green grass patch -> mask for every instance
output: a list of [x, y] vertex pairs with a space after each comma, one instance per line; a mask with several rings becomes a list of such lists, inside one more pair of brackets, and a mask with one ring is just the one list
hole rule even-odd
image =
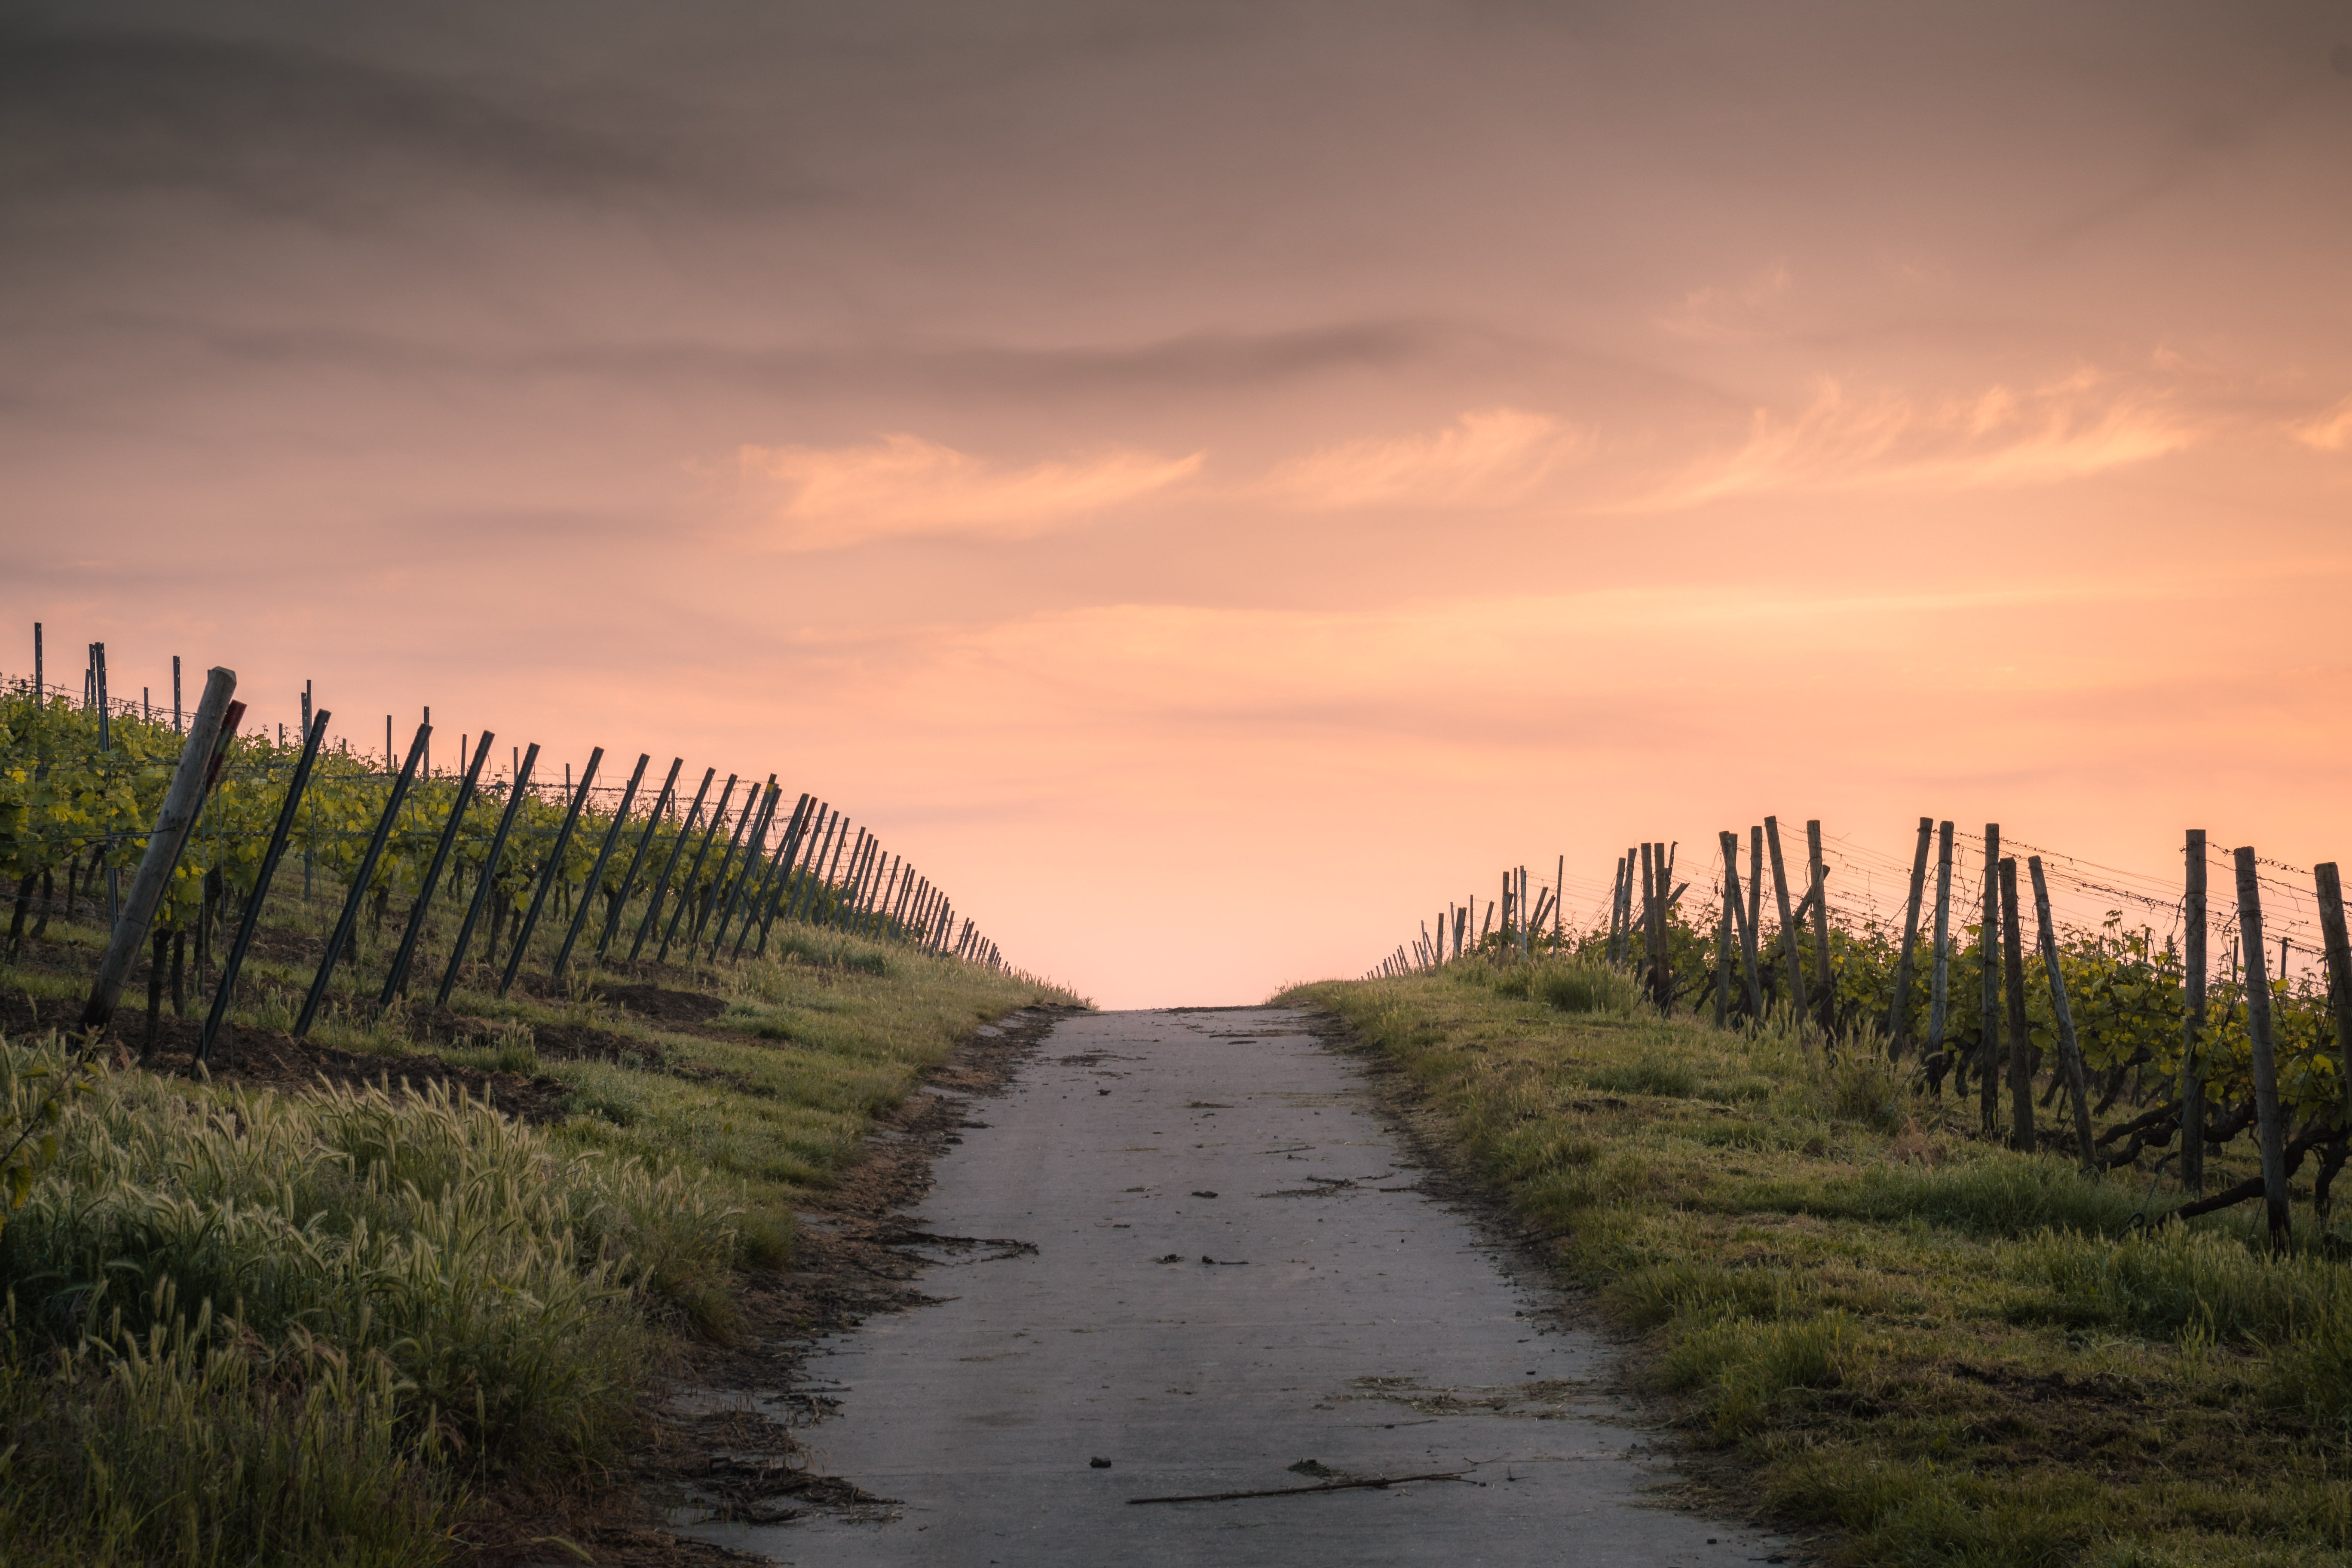
[[[1641, 1364], [1690, 1440], [1737, 1455], [1759, 1508], [1794, 1528], [1832, 1531], [1838, 1563], [1915, 1565], [2052, 1563], [2231, 1565], [2346, 1562], [2352, 1545], [2352, 1274], [2343, 1241], [2305, 1223], [2291, 1256], [2271, 1256], [2250, 1216], [2231, 1214], [2147, 1229], [2182, 1199], [2173, 1183], [2141, 1168], [2087, 1177], [2060, 1156], [2018, 1154], [1974, 1135], [1975, 1108], [1927, 1097], [1872, 1044], [1828, 1061], [1780, 1019], [1755, 1035], [1656, 1015], [1559, 964], [1468, 962], [1430, 974], [1297, 987], [1279, 999], [1335, 1013], [1359, 1044], [1401, 1067], [1464, 1161], [1546, 1232], [1562, 1278], [1594, 1289], [1602, 1313], [1639, 1338]], [[2209, 1163], [2209, 1184], [2238, 1180], [2243, 1146]]]

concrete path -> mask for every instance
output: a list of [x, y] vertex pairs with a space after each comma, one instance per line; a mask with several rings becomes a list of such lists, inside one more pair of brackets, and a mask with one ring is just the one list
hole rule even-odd
[[[838, 1415], [803, 1434], [830, 1472], [902, 1505], [879, 1521], [818, 1514], [774, 1526], [703, 1525], [691, 1532], [795, 1564], [818, 1565], [1431, 1564], [1716, 1565], [1779, 1561], [1779, 1542], [1643, 1503], [1664, 1471], [1643, 1458], [1643, 1436], [1600, 1390], [1612, 1354], [1595, 1336], [1558, 1325], [1544, 1291], [1512, 1281], [1475, 1223], [1419, 1190], [1419, 1173], [1349, 1061], [1318, 1045], [1297, 1013], [1252, 1009], [1084, 1015], [1061, 1023], [1003, 1098], [974, 1103], [975, 1128], [940, 1163], [919, 1223], [929, 1233], [1034, 1244], [959, 1250], [922, 1282], [942, 1303], [874, 1320], [820, 1346], [801, 1390], [837, 1399]], [[1312, 1486], [1321, 1479], [1460, 1472], [1464, 1479], [1232, 1501], [1131, 1504], [1138, 1498]]]

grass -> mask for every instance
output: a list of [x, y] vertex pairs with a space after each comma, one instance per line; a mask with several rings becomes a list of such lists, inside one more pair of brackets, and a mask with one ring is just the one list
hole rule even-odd
[[1749, 1503], [1853, 1565], [2252, 1565], [2352, 1562], [2352, 1271], [2337, 1239], [2305, 1223], [2291, 1256], [2270, 1256], [2250, 1216], [2230, 1214], [2147, 1230], [2179, 1194], [2144, 1169], [2086, 1178], [2063, 1159], [2015, 1153], [1972, 1137], [1973, 1110], [1924, 1097], [1871, 1050], [1828, 1064], [1782, 1023], [1754, 1036], [1645, 1013], [1623, 976], [1571, 963], [1496, 966], [1471, 960], [1430, 975], [1300, 986], [1280, 999], [1338, 1015], [1362, 1047], [1399, 1066], [1463, 1159], [1545, 1234], [1562, 1278], [1591, 1289], [1692, 1441], [1733, 1456]]
[[[390, 1079], [431, 1058], [557, 1079], [566, 1093], [560, 1121], [527, 1127], [458, 1092], [327, 1089], [299, 1094], [162, 1077], [103, 1061], [57, 1124], [58, 1156], [0, 1235], [0, 1534], [8, 1563], [430, 1563], [445, 1560], [467, 1517], [509, 1489], [595, 1489], [636, 1436], [651, 1378], [683, 1337], [731, 1337], [741, 1272], [790, 1257], [793, 1206], [858, 1160], [863, 1134], [974, 1026], [1031, 1002], [1076, 1000], [1046, 986], [903, 948], [786, 924], [763, 960], [663, 972], [660, 984], [706, 994], [707, 1023], [666, 1023], [611, 1004], [610, 989], [640, 977], [586, 975], [552, 998], [457, 991], [464, 1044], [435, 1042], [421, 1008], [373, 1015], [352, 980], [311, 1035], [318, 1043], [381, 1056]], [[97, 933], [58, 920], [31, 960], [0, 972], [0, 983], [58, 1019], [85, 988]], [[238, 1016], [264, 1026], [290, 1017], [302, 963], [252, 963]], [[0, 1039], [0, 1089], [23, 1094], [29, 1068], [65, 1061], [54, 1033]]]

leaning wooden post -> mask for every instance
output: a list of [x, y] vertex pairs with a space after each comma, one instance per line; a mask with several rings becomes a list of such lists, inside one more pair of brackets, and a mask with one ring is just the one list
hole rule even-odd
[[742, 912], [743, 919], [730, 959], [740, 962], [754, 927], [763, 930], [774, 902], [780, 895], [782, 882], [798, 848], [799, 838], [815, 797], [802, 791], [784, 830]]
[[694, 924], [687, 927], [687, 957], [694, 957], [694, 948], [715, 913], [719, 917], [719, 929], [710, 942], [710, 957], [719, 958], [719, 941], [734, 910], [734, 882], [736, 879], [736, 851], [744, 848], [740, 871], [751, 876], [751, 867], [761, 852], [744, 846], [767, 842], [767, 818], [776, 813], [776, 800], [784, 793], [776, 786], [776, 775], [770, 773], [764, 785], [752, 785], [752, 792], [727, 840], [727, 853], [719, 857], [719, 868], [710, 874], [710, 896], [694, 914]]
[[1812, 896], [1816, 976], [1822, 1011], [1821, 1020], [1826, 1039], [1833, 1033], [1835, 1023], [1835, 992], [1831, 962], [1826, 887], [1827, 868], [1823, 856], [1821, 823], [1815, 819], [1807, 821], [1811, 891]]
[[1673, 893], [1673, 866], [1671, 850], [1664, 842], [1656, 843], [1654, 859], [1657, 880], [1652, 909], [1653, 979], [1661, 1016], [1671, 1015], [1673, 997], [1672, 965], [1669, 928]]
[[2314, 867], [2326, 961], [2331, 1011], [2337, 1048], [2337, 1069], [2347, 1100], [2345, 1127], [2352, 1128], [2352, 941], [2348, 941], [2338, 869], [2336, 864], [2328, 861]]
[[2203, 1193], [2204, 1121], [2206, 1091], [2202, 1039], [2207, 1010], [2207, 849], [2205, 830], [2190, 829], [2186, 832], [2183, 918], [2184, 1000], [2181, 1107], [2182, 1182], [2188, 1193]]
[[490, 898], [505, 847], [527, 791], [540, 749], [535, 742], [515, 762], [507, 801], [483, 863], [476, 876], [475, 890], [458, 930], [435, 999], [436, 1007], [446, 1006], [457, 982], [473, 931]]
[[1651, 842], [1645, 841], [1639, 846], [1639, 860], [1641, 881], [1641, 929], [1643, 940], [1643, 986], [1654, 1002], [1656, 993], [1655, 966], [1655, 946], [1653, 916], [1656, 895], [1656, 872]]
[[1999, 1058], [2001, 1007], [2001, 961], [2000, 954], [1999, 824], [1986, 825], [1979, 951], [1980, 963], [1980, 1021], [1979, 1059], [1981, 1133], [1990, 1138], [1997, 1132]]
[[646, 851], [672, 799], [683, 760], [675, 758], [631, 854], [631, 858], [608, 908], [607, 917], [593, 954], [593, 963], [602, 963], [617, 931], [626, 904], [635, 889], [637, 875]]
[[660, 876], [649, 889], [648, 906], [642, 918], [629, 953], [629, 962], [636, 962], [657, 920], [677, 868], [677, 864], [692, 835], [709, 788], [715, 778], [715, 767], [708, 767], [688, 813], [678, 827]]
[[152, 827], [127, 900], [121, 907], [82, 1014], [81, 1027], [86, 1031], [102, 1030], [111, 1020], [124, 986], [144, 944], [149, 927], [169, 885], [216, 770], [224, 732], [234, 735], [228, 714], [237, 678], [233, 670], [216, 666], [208, 671], [205, 689], [160, 810]]
[[[527, 953], [528, 944], [549, 893], [562, 878], [565, 854], [604, 754], [601, 746], [593, 751], [567, 808], [526, 913], [510, 945], [509, 957], [497, 990], [497, 996], [505, 997], [516, 978]], [[587, 891], [583, 887], [583, 901], [584, 905]]]
[[431, 726], [421, 724], [388, 794], [387, 804], [355, 873], [342, 910], [302, 1008], [291, 1032], [295, 1038], [305, 1037], [316, 1018], [345, 946], [350, 942], [368, 886], [416, 772]]
[[482, 746], [476, 749], [456, 793], [450, 814], [411, 909], [400, 943], [377, 1001], [380, 1008], [386, 1008], [403, 992], [424, 927], [425, 916], [475, 792], [489, 742], [494, 740], [494, 732], [485, 731]]
[[551, 978], [560, 979], [567, 969], [576, 942], [604, 881], [609, 860], [623, 835], [631, 808], [650, 762], [650, 754], [641, 753], [625, 789], [582, 890], [572, 919], [551, 967]]
[[1909, 997], [1914, 969], [1914, 956], [1923, 901], [1927, 867], [1933, 826], [1930, 816], [1919, 818], [1918, 836], [1907, 900], [1906, 919], [1888, 1024], [1890, 1060], [1899, 1060], [1911, 1034]]
[[2042, 863], [2037, 855], [2027, 859], [2036, 906], [2039, 942], [2059, 1038], [2061, 1064], [2074, 1099], [2074, 1117], [2084, 1170], [2089, 1173], [2098, 1168], [2093, 1142], [2084, 1068], [2072, 1019]]
[[213, 1043], [221, 1027], [262, 911], [275, 871], [286, 847], [331, 715], [327, 710], [317, 710], [290, 778], [287, 795], [257, 873], [256, 883], [246, 903], [200, 1037], [194, 1059], [208, 1062]]
[[2274, 1248], [2284, 1249], [2290, 1238], [2284, 1124], [2279, 1100], [2269, 980], [2267, 976], [2256, 852], [2252, 847], [2239, 847], [2234, 852], [2243, 963], [2243, 986], [2248, 1016], [2260, 1141], [2261, 1173], [2271, 1241]]
[[[1748, 914], [1750, 903], [1743, 900], [1737, 862], [1738, 848], [1736, 833], [1723, 829], [1718, 835], [1724, 863], [1727, 899], [1738, 925], [1743, 965], [1747, 1017], [1752, 1022], [1761, 1017], [1763, 1010], [1759, 960], [1759, 944], [1754, 924]], [[1750, 878], [1754, 878], [1754, 868], [1751, 862]]]
[[1731, 958], [1734, 887], [1727, 877], [1719, 912], [1714, 988], [1714, 1022], [1718, 1028], [1727, 1027], [1728, 1019], [1728, 993], [1731, 981]]
[[727, 894], [710, 945], [710, 957], [715, 963], [736, 916], [750, 898], [755, 909], [758, 894], [764, 889], [769, 865], [766, 850], [767, 837], [782, 794], [774, 774], [771, 774], [765, 786], [763, 801], [738, 875]]
[[1798, 1021], [1801, 1037], [1810, 1012], [1797, 938], [1797, 925], [1792, 910], [1783, 855], [1776, 817], [1767, 816], [1763, 826], [1769, 847], [1780, 923], [1780, 939], [1784, 951], [1793, 1017]]
[[733, 788], [740, 780], [740, 775], [730, 774], [686, 877], [686, 880], [656, 956], [656, 963], [666, 963], [667, 950], [676, 939], [690, 908], [697, 902], [695, 892], [701, 870], [719, 826], [726, 819]]
[[2032, 1152], [2036, 1146], [2033, 1116], [2031, 1044], [2024, 988], [2021, 932], [2015, 858], [2004, 857], [1998, 866], [1998, 882], [2002, 921], [2009, 1045], [2008, 1067], [2012, 1106], [2012, 1148]]
[[1954, 824], [1948, 820], [1938, 825], [1937, 888], [1934, 917], [1929, 1020], [1926, 1053], [1932, 1055], [1943, 1052], [1948, 1013], [1950, 890], [1952, 882]]

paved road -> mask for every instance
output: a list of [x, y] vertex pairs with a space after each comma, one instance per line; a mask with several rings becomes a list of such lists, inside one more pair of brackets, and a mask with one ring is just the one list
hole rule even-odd
[[[1034, 1244], [965, 1252], [923, 1281], [944, 1303], [877, 1319], [821, 1346], [804, 1387], [839, 1399], [839, 1415], [803, 1434], [834, 1473], [904, 1505], [881, 1521], [815, 1515], [769, 1527], [705, 1525], [694, 1532], [810, 1568], [858, 1565], [1425, 1564], [1728, 1565], [1770, 1559], [1776, 1542], [1642, 1503], [1663, 1472], [1643, 1458], [1643, 1436], [1599, 1389], [1612, 1353], [1595, 1336], [1551, 1321], [1544, 1291], [1512, 1280], [1473, 1222], [1418, 1189], [1419, 1173], [1349, 1060], [1322, 1047], [1291, 1011], [1220, 1010], [1083, 1015], [1060, 1023], [1004, 1097], [975, 1104], [976, 1128], [941, 1161], [921, 1219], [929, 1233]], [[1455, 1472], [1465, 1479], [1249, 1500], [1131, 1505], [1128, 1499], [1314, 1485], [1319, 1478]]]

